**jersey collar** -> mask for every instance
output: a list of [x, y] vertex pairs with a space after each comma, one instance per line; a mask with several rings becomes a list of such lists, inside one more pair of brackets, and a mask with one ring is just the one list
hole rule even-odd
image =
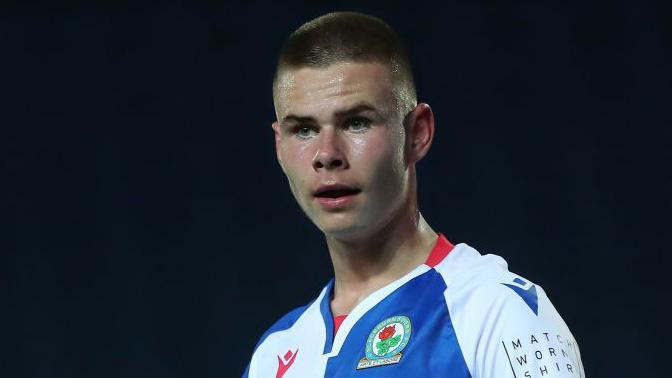
[[442, 233], [438, 233], [438, 238], [424, 265], [426, 265], [433, 268], [441, 262], [452, 250], [454, 246]]
[[380, 289], [370, 295], [355, 307], [342, 323], [340, 327], [340, 332], [334, 335], [334, 322], [330, 307], [330, 300], [333, 289], [334, 279], [332, 278], [323, 291], [323, 294], [319, 304], [322, 316], [325, 326], [326, 336], [323, 354], [330, 356], [337, 355], [346, 337], [350, 330], [354, 325], [366, 312], [401, 286], [412, 279], [426, 272], [430, 269], [439, 264], [452, 250], [454, 246], [443, 234], [439, 233], [437, 240], [426, 261], [404, 276]]

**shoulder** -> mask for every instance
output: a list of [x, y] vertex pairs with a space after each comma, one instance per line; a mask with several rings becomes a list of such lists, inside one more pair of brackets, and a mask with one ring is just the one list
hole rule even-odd
[[502, 257], [490, 254], [483, 255], [467, 244], [461, 243], [456, 245], [449, 255], [434, 268], [442, 277], [446, 285], [446, 299], [449, 307], [476, 306], [492, 306], [503, 300], [506, 301], [515, 299], [516, 290], [527, 285], [528, 280], [508, 271], [508, 265]]
[[[310, 304], [296, 308], [287, 313], [279, 319], [270, 327], [266, 330], [260, 338], [255, 347], [253, 352], [253, 356], [256, 354], [259, 348], [267, 339], [269, 335], [287, 330], [291, 328], [306, 310]], [[250, 372], [251, 362], [246, 368], [243, 374], [243, 378], [246, 378], [250, 376]]]
[[315, 331], [325, 327], [321, 314], [320, 306], [321, 300], [327, 291], [329, 285], [322, 290], [318, 297], [307, 305], [298, 307], [290, 311], [273, 323], [263, 334], [260, 338], [252, 354], [252, 356], [243, 377], [251, 377], [266, 376], [272, 373], [270, 370], [272, 364], [260, 365], [260, 361], [275, 361], [280, 356], [284, 356], [288, 351], [287, 346], [295, 345], [297, 341], [308, 339], [315, 345], [320, 345], [320, 339], [324, 337], [324, 332]]
[[313, 302], [311, 302], [303, 306], [298, 307], [290, 311], [284, 315], [280, 318], [274, 323], [263, 333], [258, 342], [255, 348], [255, 350], [272, 334], [290, 329], [305, 312], [308, 308]]
[[332, 283], [330, 282], [327, 286], [323, 288], [318, 297], [307, 304], [293, 309], [281, 317], [270, 326], [261, 336], [255, 348], [255, 355], [262, 346], [269, 343], [273, 343], [273, 339], [281, 338], [285, 335], [297, 332], [297, 330], [316, 325], [316, 320], [321, 320], [320, 311], [320, 304], [323, 297], [329, 290]]
[[502, 376], [502, 368], [519, 376], [536, 376], [554, 372], [560, 376], [581, 376], [582, 372], [579, 351], [573, 336], [541, 286], [523, 277], [509, 271], [505, 259], [495, 255], [482, 255], [473, 248], [465, 244], [459, 244], [435, 269], [442, 275], [447, 287], [444, 294], [452, 323], [466, 361], [474, 376]]
[[[537, 316], [541, 314], [540, 310], [541, 300], [548, 300], [544, 291], [540, 286], [525, 278], [509, 271], [506, 261], [500, 256], [489, 254], [483, 255], [473, 248], [465, 244], [458, 244], [450, 254], [439, 264], [435, 268], [443, 278], [446, 285], [446, 299], [449, 307], [457, 309], [466, 307], [472, 310], [487, 310], [499, 307], [511, 307], [510, 310]], [[551, 310], [544, 307], [543, 310]]]

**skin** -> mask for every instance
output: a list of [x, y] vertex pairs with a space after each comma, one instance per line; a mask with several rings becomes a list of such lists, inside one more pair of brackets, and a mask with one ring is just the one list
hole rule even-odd
[[[333, 315], [346, 314], [371, 293], [405, 275], [426, 260], [437, 238], [418, 210], [415, 164], [424, 157], [430, 148], [434, 132], [434, 117], [428, 104], [412, 104], [410, 113], [406, 114], [402, 93], [388, 67], [378, 63], [360, 63], [342, 62], [323, 68], [303, 68], [284, 70], [278, 77], [275, 102], [277, 121], [272, 124], [278, 161], [288, 180], [292, 193], [304, 212], [325, 235], [335, 272], [335, 283], [331, 306]], [[326, 208], [315, 198], [315, 191], [321, 186], [336, 183], [360, 189], [346, 205], [336, 208]]]

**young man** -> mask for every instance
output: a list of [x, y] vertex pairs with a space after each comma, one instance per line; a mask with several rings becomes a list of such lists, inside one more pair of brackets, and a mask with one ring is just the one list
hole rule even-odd
[[426, 103], [418, 104], [409, 62], [399, 38], [383, 21], [357, 13], [331, 13], [308, 22], [292, 34], [282, 49], [274, 82], [274, 99], [277, 121], [273, 123], [278, 160], [300, 207], [325, 235], [335, 275], [314, 301], [285, 315], [262, 336], [243, 377], [508, 377], [584, 377], [577, 342], [540, 287], [508, 271], [505, 261], [496, 255], [482, 255], [466, 244], [453, 245], [429, 226], [418, 210], [415, 164], [428, 153], [434, 134], [434, 116]]

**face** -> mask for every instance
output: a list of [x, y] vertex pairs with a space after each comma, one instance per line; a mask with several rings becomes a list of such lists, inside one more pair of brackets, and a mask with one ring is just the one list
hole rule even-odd
[[278, 160], [288, 179], [292, 193], [305, 213], [325, 234], [344, 239], [363, 237], [384, 227], [398, 214], [398, 210], [407, 202], [409, 194], [409, 171], [404, 149], [406, 138], [402, 113], [399, 108], [391, 75], [387, 67], [376, 63], [338, 63], [325, 68], [302, 68], [283, 72], [277, 81], [276, 104], [277, 122], [273, 123]]

